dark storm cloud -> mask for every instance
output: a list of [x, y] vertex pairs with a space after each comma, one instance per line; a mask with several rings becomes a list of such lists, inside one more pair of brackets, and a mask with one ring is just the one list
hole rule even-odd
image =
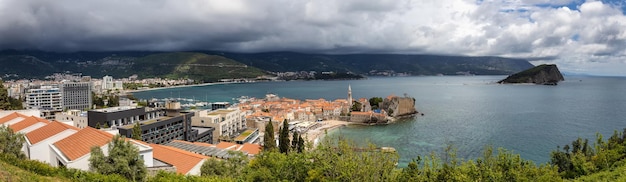
[[368, 23], [374, 23], [384, 17], [385, 13], [399, 8], [398, 1], [380, 1], [368, 3], [361, 1], [320, 2], [282, 1], [195, 1], [191, 0], [179, 1], [158, 0], [154, 1], [141, 1], [137, 0], [123, 1], [27, 1], [3, 1], [0, 7], [2, 17], [6, 17], [7, 21], [0, 23], [0, 34], [3, 38], [0, 42], [0, 49], [17, 48], [38, 49], [56, 51], [97, 50], [175, 50], [198, 49], [236, 49], [233, 51], [253, 51], [260, 49], [282, 48], [314, 46], [310, 49], [329, 49], [346, 37], [351, 37], [349, 30], [361, 28]]
[[52, 51], [147, 50], [175, 51], [180, 50], [221, 50], [243, 52], [276, 51], [289, 51], [329, 53], [411, 53], [515, 57], [549, 61], [575, 67], [583, 62], [622, 63], [626, 54], [626, 17], [619, 6], [598, 1], [562, 0], [502, 0], [490, 1], [456, 0], [423, 1], [407, 0], [376, 0], [372, 1], [354, 0], [260, 0], [253, 1], [235, 0], [61, 0], [50, 1], [29, 0], [0, 0], [0, 49], [36, 49]]

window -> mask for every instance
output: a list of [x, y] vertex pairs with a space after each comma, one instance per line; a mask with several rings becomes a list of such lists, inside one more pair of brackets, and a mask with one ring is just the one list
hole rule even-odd
[[59, 164], [56, 164], [60, 167], [65, 167], [65, 164], [63, 163], [58, 159], [57, 158], [57, 163]]

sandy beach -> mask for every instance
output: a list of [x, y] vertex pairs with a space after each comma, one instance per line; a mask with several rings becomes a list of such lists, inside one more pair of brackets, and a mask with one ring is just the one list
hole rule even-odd
[[306, 137], [313, 145], [313, 147], [317, 146], [318, 142], [322, 139], [326, 132], [329, 132], [333, 130], [353, 123], [348, 122], [344, 121], [334, 120], [327, 120], [319, 123], [321, 126], [314, 129], [311, 129], [306, 132]]

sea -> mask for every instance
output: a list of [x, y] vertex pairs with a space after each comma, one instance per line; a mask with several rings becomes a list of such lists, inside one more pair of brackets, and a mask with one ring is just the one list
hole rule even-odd
[[451, 146], [457, 150], [457, 157], [465, 159], [475, 159], [481, 157], [485, 147], [503, 148], [518, 154], [524, 159], [533, 161], [537, 164], [549, 163], [551, 151], [570, 143], [579, 137], [589, 139], [590, 143], [594, 142], [597, 132], [607, 138], [616, 130], [621, 132], [626, 126], [626, 77], [566, 76], [564, 81], [557, 86], [533, 85], [523, 84], [517, 85], [499, 84], [495, 83], [507, 76], [417, 76], [413, 77], [373, 77], [363, 80], [311, 81], [259, 82], [186, 87], [136, 92], [134, 96], [141, 99], [185, 98], [189, 101], [219, 102], [221, 101], [236, 102], [235, 98], [243, 96], [262, 98], [269, 93], [284, 97], [304, 100], [322, 98], [330, 100], [347, 98], [348, 85], [352, 87], [353, 98], [385, 97], [391, 95], [415, 97], [416, 109], [424, 115], [402, 120], [389, 125], [369, 126], [349, 126], [329, 132], [325, 138], [340, 138], [350, 140], [362, 145], [373, 144], [378, 146], [395, 148], [400, 156], [399, 166], [402, 167], [419, 155], [424, 156], [432, 153], [441, 154], [447, 146]]

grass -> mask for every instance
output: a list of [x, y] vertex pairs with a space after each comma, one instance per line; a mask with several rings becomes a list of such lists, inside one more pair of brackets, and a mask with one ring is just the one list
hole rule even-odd
[[238, 141], [243, 141], [245, 139], [254, 132], [254, 130], [248, 129], [247, 130], [241, 133], [235, 140]]
[[47, 181], [58, 182], [69, 181], [71, 180], [57, 177], [51, 177], [43, 176], [24, 170], [20, 168], [7, 163], [4, 161], [0, 160], [0, 181], [12, 181], [10, 182], [27, 181], [29, 182], [34, 181]]

